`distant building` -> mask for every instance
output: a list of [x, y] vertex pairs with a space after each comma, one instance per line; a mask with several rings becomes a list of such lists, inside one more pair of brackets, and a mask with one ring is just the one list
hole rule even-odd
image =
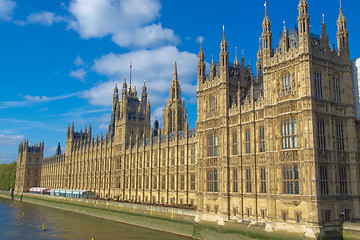
[[[302, 233], [311, 237], [338, 229], [340, 222], [360, 220], [359, 145], [359, 128], [355, 121], [354, 108], [353, 83], [346, 21], [341, 7], [337, 23], [337, 49], [330, 47], [325, 21], [321, 24], [321, 36], [310, 33], [310, 19], [307, 0], [300, 0], [298, 6], [297, 26], [289, 30], [284, 26], [278, 45], [274, 48], [270, 21], [266, 10], [262, 25], [261, 41], [259, 45], [256, 78], [249, 66], [245, 66], [244, 55], [239, 62], [236, 55], [233, 63], [229, 63], [228, 43], [223, 32], [218, 62], [211, 61], [210, 73], [206, 74], [204, 53], [201, 44], [197, 67], [197, 114], [196, 129], [189, 129], [184, 103], [181, 99], [181, 91], [176, 62], [168, 98], [163, 111], [162, 128], [150, 129], [150, 107], [145, 82], [139, 99], [136, 89], [124, 80], [121, 91], [115, 86], [109, 132], [104, 135], [93, 137], [91, 128], [78, 132], [74, 132], [74, 125], [67, 127], [66, 152], [36, 162], [42, 173], [33, 175], [34, 162], [27, 142], [20, 146], [15, 191], [24, 191], [38, 182], [41, 187], [90, 190], [101, 196], [133, 201], [174, 205], [193, 204], [197, 206], [197, 220], [219, 221], [219, 223], [248, 221], [265, 223], [267, 230], [286, 230]], [[37, 176], [37, 182], [29, 176]]]
[[354, 100], [355, 114], [355, 118], [358, 120], [360, 120], [360, 57], [352, 61], [352, 69], [353, 73], [352, 74], [353, 78], [353, 82]]

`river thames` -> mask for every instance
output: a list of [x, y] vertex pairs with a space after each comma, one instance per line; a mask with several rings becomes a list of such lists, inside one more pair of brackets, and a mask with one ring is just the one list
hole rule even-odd
[[[112, 221], [75, 213], [17, 201], [13, 201], [6, 199], [0, 197], [0, 239], [59, 239], [93, 239], [97, 240], [110, 239], [123, 239], [172, 239], [176, 240], [185, 239], [191, 239], [185, 237], [159, 231], [139, 227]], [[41, 230], [45, 222], [46, 231]]]

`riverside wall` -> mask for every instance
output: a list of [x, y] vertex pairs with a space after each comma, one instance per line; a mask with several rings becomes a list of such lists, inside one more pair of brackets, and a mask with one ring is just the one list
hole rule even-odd
[[[88, 215], [101, 218], [138, 226], [171, 233], [184, 236], [195, 239], [307, 239], [302, 235], [279, 231], [270, 233], [265, 231], [265, 224], [225, 222], [227, 224], [220, 226], [216, 223], [203, 221], [195, 222], [196, 211], [188, 209], [166, 207], [147, 205], [99, 200], [73, 198], [24, 193], [22, 199], [25, 202]], [[344, 223], [342, 235], [343, 239], [360, 239], [360, 224]], [[0, 197], [11, 199], [9, 192], [0, 192]], [[13, 200], [20, 201], [20, 195], [15, 195]], [[339, 239], [337, 235], [335, 239]]]

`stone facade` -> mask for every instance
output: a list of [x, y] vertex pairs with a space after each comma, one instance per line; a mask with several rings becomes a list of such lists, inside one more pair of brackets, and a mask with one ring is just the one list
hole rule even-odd
[[[41, 169], [40, 186], [52, 188], [86, 189], [95, 191], [99, 196], [143, 202], [174, 204], [193, 204], [197, 206], [197, 220], [217, 221], [220, 225], [228, 221], [264, 222], [268, 231], [279, 229], [295, 231], [313, 237], [328, 230], [335, 230], [343, 220], [360, 221], [360, 210], [359, 125], [355, 122], [352, 74], [346, 21], [341, 8], [337, 24], [338, 49], [331, 49], [324, 20], [321, 36], [310, 33], [310, 19], [307, 0], [299, 0], [298, 26], [292, 29], [286, 29], [285, 24], [277, 47], [273, 48], [271, 25], [266, 9], [262, 26], [263, 30], [259, 46], [256, 78], [242, 56], [240, 64], [236, 55], [234, 63], [229, 63], [228, 45], [223, 31], [218, 63], [212, 60], [209, 75], [205, 69], [205, 55], [201, 47], [198, 57], [197, 102], [197, 114], [196, 129], [189, 129], [177, 73], [176, 61], [168, 99], [163, 112], [163, 128], [159, 130], [159, 123], [155, 121], [154, 128], [150, 128], [150, 109], [145, 81], [140, 100], [135, 89], [124, 80], [120, 97], [117, 85], [114, 90], [112, 114], [108, 133], [94, 139], [90, 128], [76, 133], [73, 125], [68, 127], [65, 153], [44, 159], [38, 164]], [[30, 155], [28, 141], [20, 146], [16, 184], [16, 191], [26, 191], [31, 184], [23, 185], [27, 181], [23, 174], [27, 167], [23, 164]]]

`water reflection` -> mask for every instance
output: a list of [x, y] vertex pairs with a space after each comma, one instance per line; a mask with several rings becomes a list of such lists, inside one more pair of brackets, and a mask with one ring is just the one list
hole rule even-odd
[[[0, 239], [88, 239], [95, 238], [95, 240], [110, 239], [180, 239], [190, 239], [184, 237], [162, 232], [139, 227], [79, 214], [32, 204], [4, 199], [0, 197]], [[48, 231], [41, 231], [44, 222]], [[11, 202], [13, 206], [10, 208]]]

